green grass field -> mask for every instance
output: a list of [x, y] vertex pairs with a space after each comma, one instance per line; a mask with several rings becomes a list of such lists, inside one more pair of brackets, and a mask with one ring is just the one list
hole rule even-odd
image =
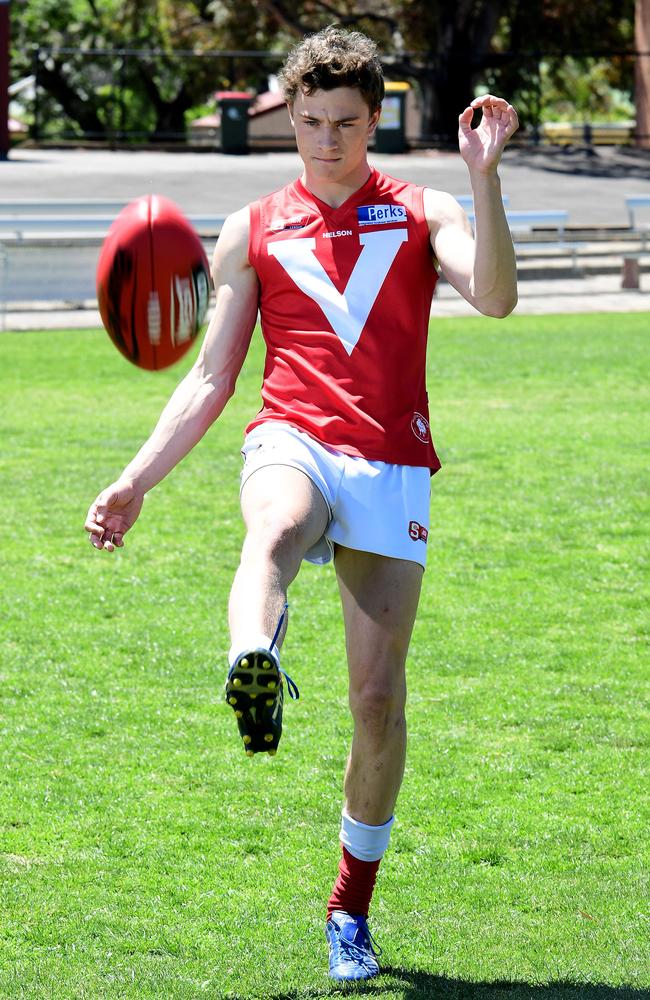
[[[246, 759], [221, 693], [227, 647], [226, 602], [242, 538], [237, 499], [241, 429], [258, 405], [262, 352], [258, 338], [225, 415], [188, 459], [150, 495], [124, 550], [112, 557], [91, 550], [82, 529], [87, 506], [140, 446], [182, 371], [146, 374], [127, 365], [102, 332], [7, 333], [0, 338], [2, 526], [0, 865], [0, 996], [10, 998], [222, 998], [292, 1000], [342, 995], [325, 977], [324, 908], [336, 870], [342, 775], [350, 733], [339, 606], [333, 571], [305, 566], [291, 593], [292, 619], [283, 662], [301, 688], [301, 700], [288, 708], [279, 756]], [[392, 842], [381, 869], [371, 919], [387, 973], [354, 993], [392, 999], [618, 1000], [650, 998], [648, 607], [648, 317], [638, 314], [437, 321], [433, 327], [429, 387], [434, 435], [444, 466], [433, 482], [429, 566], [409, 666], [409, 757]]]

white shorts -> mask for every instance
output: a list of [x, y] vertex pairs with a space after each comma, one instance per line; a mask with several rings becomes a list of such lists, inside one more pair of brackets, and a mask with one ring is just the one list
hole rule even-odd
[[321, 492], [328, 507], [330, 519], [324, 535], [305, 555], [305, 560], [323, 565], [332, 559], [335, 543], [353, 549], [413, 561], [425, 567], [429, 526], [430, 472], [428, 468], [384, 463], [348, 455], [323, 445], [307, 434], [287, 424], [270, 421], [256, 427], [246, 436], [242, 451], [244, 464], [241, 475], [241, 487], [256, 470], [271, 465], [285, 465], [303, 471]]

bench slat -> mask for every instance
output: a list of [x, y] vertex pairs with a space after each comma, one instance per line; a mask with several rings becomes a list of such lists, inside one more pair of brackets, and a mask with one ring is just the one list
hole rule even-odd
[[10, 200], [0, 200], [0, 215], [63, 215], [74, 215], [118, 213], [127, 205], [129, 201], [109, 199], [60, 199], [52, 200], [30, 199], [14, 199]]
[[[553, 210], [525, 211], [515, 210], [506, 212], [506, 218], [510, 229], [514, 232], [526, 232], [531, 230], [536, 226], [549, 226], [557, 228], [559, 239], [563, 241], [564, 237], [564, 227], [568, 220], [568, 210]], [[475, 213], [471, 212], [467, 216], [473, 224], [475, 220]]]
[[[0, 214], [0, 238], [9, 236], [19, 239], [26, 235], [56, 235], [67, 236], [96, 234], [105, 235], [116, 217], [112, 214], [78, 215], [36, 215]], [[219, 232], [225, 220], [225, 215], [189, 215], [188, 219], [199, 233], [214, 235]]]

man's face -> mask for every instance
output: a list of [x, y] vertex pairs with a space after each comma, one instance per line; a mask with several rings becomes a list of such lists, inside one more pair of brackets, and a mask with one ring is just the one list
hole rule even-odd
[[358, 88], [342, 87], [326, 91], [318, 90], [309, 95], [299, 92], [290, 111], [295, 130], [298, 150], [308, 172], [323, 180], [340, 181], [361, 167], [365, 167], [368, 141], [375, 129], [380, 112], [371, 113]]

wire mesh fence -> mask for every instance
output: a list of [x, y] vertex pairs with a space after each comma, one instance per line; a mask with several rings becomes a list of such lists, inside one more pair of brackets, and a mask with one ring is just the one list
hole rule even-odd
[[30, 137], [37, 141], [52, 139], [72, 140], [77, 139], [140, 142], [186, 142], [191, 115], [204, 110], [213, 93], [223, 89], [251, 88], [261, 91], [267, 90], [269, 78], [279, 69], [285, 54], [266, 51], [228, 50], [197, 52], [191, 50], [51, 48], [36, 46], [31, 54], [34, 92], [29, 125]]
[[[259, 94], [266, 91], [285, 58], [285, 52], [250, 50], [205, 51], [145, 49], [94, 49], [36, 46], [32, 53], [33, 98], [26, 110], [30, 138], [35, 141], [78, 141], [133, 145], [157, 143], [183, 146], [192, 141], [191, 121], [215, 109], [214, 94], [221, 89], [245, 89]], [[635, 121], [634, 95], [636, 66], [650, 66], [650, 52], [526, 52], [496, 52], [488, 63], [474, 73], [474, 88], [516, 96], [523, 126], [518, 140], [534, 143], [545, 141], [582, 143], [650, 143], [646, 128]], [[409, 144], [440, 145], [453, 141], [453, 135], [436, 125], [435, 105], [448, 98], [435, 93], [435, 81], [442, 78], [436, 60], [402, 52], [399, 60], [386, 60], [386, 76], [410, 81], [418, 124], [411, 132]], [[278, 132], [275, 138], [283, 142], [287, 136]], [[215, 148], [219, 143], [218, 129], [214, 134]]]

